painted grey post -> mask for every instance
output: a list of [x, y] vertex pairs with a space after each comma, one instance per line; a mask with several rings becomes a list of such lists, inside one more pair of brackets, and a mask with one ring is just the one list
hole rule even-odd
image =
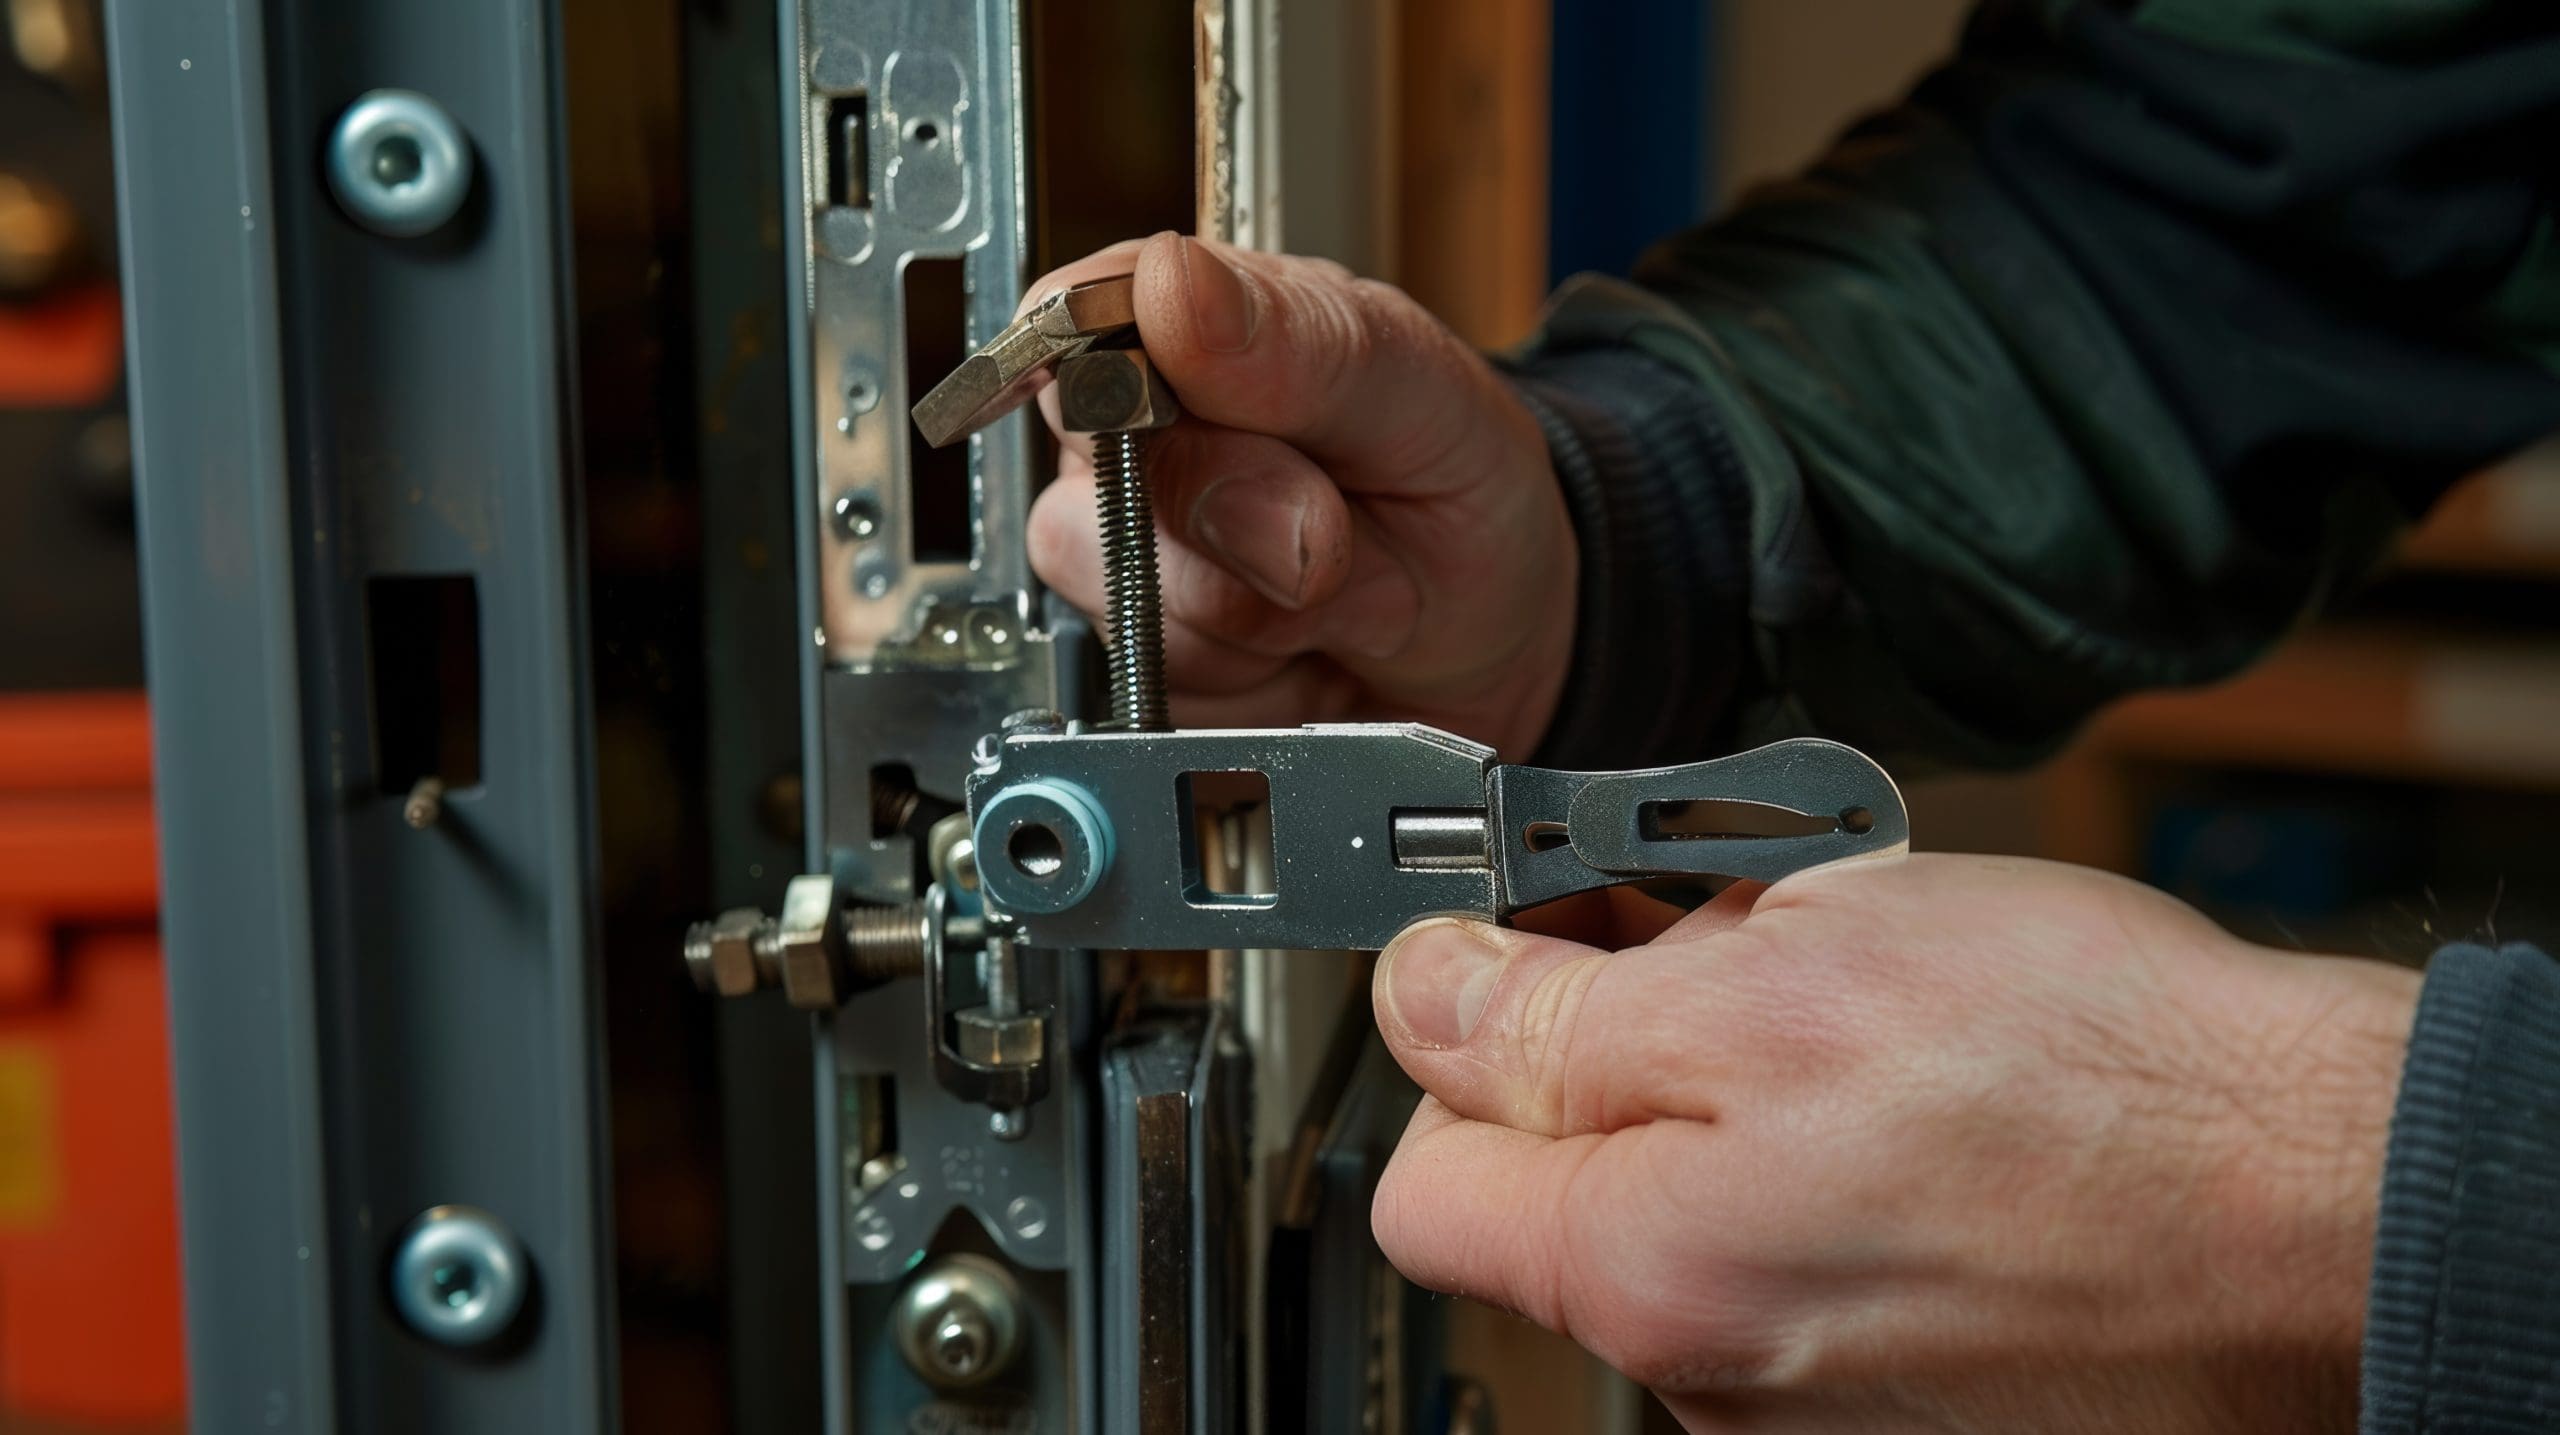
[[[114, 3], [109, 14], [162, 847], [195, 1431], [605, 1431], [616, 1423], [593, 904], [593, 835], [556, 15], [518, 0], [379, 0], [345, 5]], [[424, 98], [378, 105], [330, 146], [360, 97], [386, 89]]]

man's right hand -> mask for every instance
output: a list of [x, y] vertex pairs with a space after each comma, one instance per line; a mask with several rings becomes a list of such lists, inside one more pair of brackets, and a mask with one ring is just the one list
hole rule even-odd
[[[1539, 742], [1557, 706], [1573, 642], [1578, 561], [1571, 524], [1537, 423], [1486, 361], [1401, 291], [1324, 261], [1269, 255], [1169, 234], [1119, 245], [1057, 271], [1033, 287], [1024, 308], [1071, 283], [1132, 270], [1141, 341], [1185, 409], [1180, 423], [1155, 437], [1147, 464], [1158, 522], [1171, 700], [1177, 723], [1214, 727], [1375, 718], [1419, 720], [1487, 742], [1517, 761]], [[1029, 549], [1038, 575], [1089, 614], [1103, 609], [1090, 440], [1062, 434], [1063, 470], [1031, 514]], [[1053, 388], [1040, 403], [1054, 430], [1059, 417]]]

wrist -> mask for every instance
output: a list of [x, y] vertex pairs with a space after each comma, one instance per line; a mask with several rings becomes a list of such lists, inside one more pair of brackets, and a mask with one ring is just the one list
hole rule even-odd
[[[2210, 1258], [2230, 1275], [2235, 1297], [2223, 1338], [2230, 1349], [2255, 1352], [2296, 1376], [2292, 1393], [2263, 1389], [2256, 1396], [2285, 1408], [2352, 1408], [2369, 1289], [2384, 1162], [2420, 981], [2416, 972], [2369, 961], [2296, 955], [2249, 948], [2247, 998], [2227, 1008], [2239, 1029], [2226, 1049], [2241, 1054], [2250, 1068], [2239, 1075], [2213, 1208], [2218, 1214]], [[2267, 1383], [2262, 1371], [2234, 1373], [2238, 1380]]]

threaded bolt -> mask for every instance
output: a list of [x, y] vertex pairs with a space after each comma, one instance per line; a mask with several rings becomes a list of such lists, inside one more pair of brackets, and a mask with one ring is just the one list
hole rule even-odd
[[926, 905], [921, 900], [890, 906], [850, 908], [842, 917], [853, 976], [858, 987], [921, 974], [928, 935]]
[[1107, 613], [1111, 728], [1151, 732], [1169, 727], [1163, 652], [1161, 602], [1153, 516], [1143, 468], [1143, 432], [1121, 431], [1096, 434], [1094, 462]]

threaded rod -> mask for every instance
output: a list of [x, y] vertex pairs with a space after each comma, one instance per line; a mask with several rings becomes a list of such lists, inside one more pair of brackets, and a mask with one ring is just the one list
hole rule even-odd
[[1144, 433], [1112, 432], [1095, 436], [1095, 469], [1108, 630], [1111, 727], [1127, 730], [1160, 730], [1169, 726], [1164, 670], [1161, 607], [1154, 524], [1142, 460]]
[[921, 973], [927, 939], [925, 903], [916, 901], [891, 906], [855, 906], [841, 914], [852, 971], [858, 985], [866, 986]]

